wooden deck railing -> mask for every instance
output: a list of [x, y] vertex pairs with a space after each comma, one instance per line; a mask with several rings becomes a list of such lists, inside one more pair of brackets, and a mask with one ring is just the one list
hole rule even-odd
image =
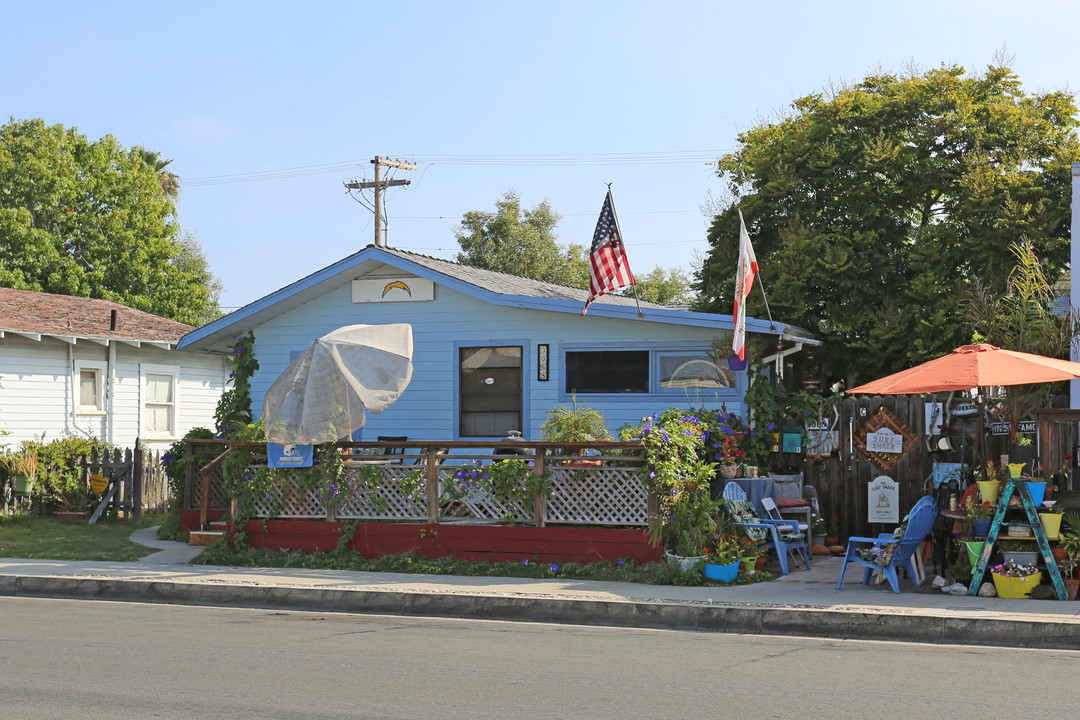
[[[390, 442], [345, 442], [336, 444], [345, 462], [345, 477], [315, 493], [294, 478], [290, 469], [277, 469], [274, 489], [250, 508], [256, 517], [425, 523], [514, 521], [542, 526], [552, 523], [593, 526], [644, 527], [653, 504], [637, 473], [642, 464], [641, 445], [635, 442], [560, 443], [517, 441], [394, 441]], [[200, 509], [200, 524], [207, 523], [212, 509], [238, 512], [237, 499], [226, 494], [220, 462], [231, 449], [248, 449], [258, 460], [252, 469], [266, 468], [265, 444], [231, 442], [223, 440], [189, 440], [189, 450], [204, 461], [191, 464], [186, 506]], [[498, 497], [488, 493], [468, 493], [456, 498], [444, 491], [453, 484], [457, 471], [512, 458], [531, 460], [534, 474], [550, 473], [548, 492], [526, 501]], [[416, 479], [416, 471], [422, 471], [423, 492], [407, 493], [402, 490], [402, 479]], [[379, 468], [378, 483], [369, 483], [371, 465]], [[197, 498], [194, 490], [196, 477], [201, 481]], [[577, 456], [577, 451], [588, 451], [588, 456]]]

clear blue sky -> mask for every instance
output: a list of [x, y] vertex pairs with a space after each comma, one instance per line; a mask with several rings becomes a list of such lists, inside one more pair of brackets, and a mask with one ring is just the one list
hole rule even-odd
[[374, 155], [414, 160], [420, 169], [396, 174], [413, 184], [388, 192], [389, 245], [448, 259], [458, 250], [452, 231], [467, 210], [490, 210], [505, 190], [515, 188], [528, 208], [546, 198], [562, 216], [559, 240], [589, 245], [608, 181], [612, 187], [631, 266], [639, 275], [657, 266], [691, 268], [694, 253], [707, 249], [703, 200], [724, 190], [707, 161], [736, 147], [737, 132], [787, 109], [793, 99], [873, 72], [954, 63], [981, 71], [1004, 46], [1027, 90], [1073, 90], [1080, 76], [1075, 30], [1080, 26], [1080, 4], [1071, 0], [855, 2], [479, 2], [56, 2], [30, 3], [7, 0], [2, 4], [5, 32], [0, 46], [2, 115], [75, 126], [92, 139], [111, 132], [121, 143], [158, 149], [182, 178], [179, 223], [195, 232], [225, 289], [222, 305], [240, 307], [372, 243], [373, 215], [344, 192], [343, 180], [371, 178]]

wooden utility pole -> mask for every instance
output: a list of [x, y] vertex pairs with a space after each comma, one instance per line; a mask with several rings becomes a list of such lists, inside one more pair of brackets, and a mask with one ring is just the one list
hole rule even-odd
[[381, 167], [390, 167], [408, 170], [415, 170], [418, 166], [396, 160], [391, 160], [377, 156], [370, 162], [375, 166], [373, 182], [355, 182], [345, 183], [345, 187], [351, 190], [358, 189], [374, 189], [375, 246], [385, 246], [385, 228], [383, 228], [382, 207], [382, 188], [388, 187], [409, 185], [411, 181], [405, 179], [384, 181], [381, 180]]

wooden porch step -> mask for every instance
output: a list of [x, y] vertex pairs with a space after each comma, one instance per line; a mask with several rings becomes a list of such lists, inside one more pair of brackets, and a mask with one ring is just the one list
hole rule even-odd
[[217, 531], [222, 531], [222, 532], [227, 530], [228, 522], [225, 520], [220, 520], [216, 521], [213, 521], [209, 523], [210, 530]]
[[190, 531], [189, 538], [189, 545], [194, 546], [201, 546], [208, 545], [225, 536], [225, 530], [219, 530], [197, 531]]

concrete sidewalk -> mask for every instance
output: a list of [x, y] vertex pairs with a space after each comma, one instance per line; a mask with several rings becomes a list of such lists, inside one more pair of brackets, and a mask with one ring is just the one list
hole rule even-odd
[[842, 562], [839, 557], [815, 557], [811, 570], [797, 569], [775, 581], [735, 587], [686, 587], [553, 579], [485, 578], [319, 570], [198, 566], [185, 564], [200, 551], [185, 544], [156, 540], [153, 528], [138, 531], [132, 539], [159, 551], [133, 563], [0, 559], [0, 596], [44, 597], [168, 603], [326, 612], [346, 612], [487, 619], [779, 635], [1067, 649], [1080, 650], [1080, 602], [943, 595], [927, 581], [919, 594], [910, 581], [903, 580], [900, 594], [893, 593], [887, 584], [863, 586], [861, 566], [850, 566], [842, 590], [835, 589]]

